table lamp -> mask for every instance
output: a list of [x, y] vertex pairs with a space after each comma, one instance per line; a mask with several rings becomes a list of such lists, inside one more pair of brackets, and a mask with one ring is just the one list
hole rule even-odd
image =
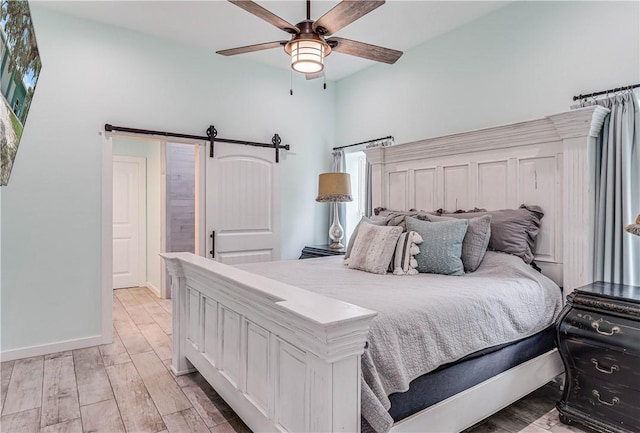
[[339, 221], [338, 208], [338, 202], [347, 202], [352, 201], [350, 186], [350, 175], [347, 173], [323, 173], [319, 175], [318, 194], [316, 201], [321, 202], [332, 202], [333, 208], [333, 222], [329, 230], [329, 236], [332, 241], [330, 249], [341, 249], [345, 246], [340, 242], [344, 235], [344, 230]]
[[636, 220], [635, 224], [630, 224], [625, 227], [625, 230], [630, 233], [635, 235], [640, 236], [640, 214], [639, 214], [636, 219]]

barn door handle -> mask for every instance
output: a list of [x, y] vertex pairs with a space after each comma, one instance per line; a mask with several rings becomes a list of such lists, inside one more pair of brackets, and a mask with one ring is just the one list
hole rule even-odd
[[210, 238], [212, 239], [212, 248], [210, 251], [211, 257], [214, 258], [215, 258], [215, 230], [210, 234]]

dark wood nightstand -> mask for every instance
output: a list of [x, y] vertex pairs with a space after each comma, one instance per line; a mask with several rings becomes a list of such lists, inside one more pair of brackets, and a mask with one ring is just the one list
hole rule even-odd
[[631, 433], [640, 431], [640, 287], [599, 282], [577, 288], [567, 298], [567, 303], [558, 320], [556, 339], [561, 357], [564, 363], [567, 376], [562, 398], [556, 405], [562, 422], [568, 424], [575, 421], [601, 432]]
[[299, 259], [306, 259], [311, 258], [328, 256], [337, 255], [345, 255], [345, 249], [343, 248], [338, 250], [329, 248], [329, 244], [326, 245], [305, 246], [303, 250]]

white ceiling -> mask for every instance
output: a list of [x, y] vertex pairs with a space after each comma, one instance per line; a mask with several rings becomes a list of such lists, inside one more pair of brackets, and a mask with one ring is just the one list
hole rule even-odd
[[[48, 1], [38, 3], [44, 7], [80, 17], [118, 26], [154, 36], [210, 50], [212, 56], [218, 50], [272, 41], [289, 39], [287, 34], [232, 4], [222, 0], [209, 1]], [[420, 1], [390, 0], [385, 4], [338, 32], [337, 36], [404, 51], [480, 17], [509, 3], [505, 1]], [[325, 71], [328, 80], [338, 80], [374, 64], [375, 62], [334, 52], [326, 61]], [[304, 0], [287, 1], [263, 0], [258, 3], [294, 25], [305, 18], [306, 8]], [[241, 55], [244, 59], [282, 68], [289, 68], [289, 62], [282, 49], [275, 49]], [[311, 19], [317, 19], [339, 1], [317, 0], [311, 2]], [[234, 62], [235, 57], [226, 57], [225, 61]]]

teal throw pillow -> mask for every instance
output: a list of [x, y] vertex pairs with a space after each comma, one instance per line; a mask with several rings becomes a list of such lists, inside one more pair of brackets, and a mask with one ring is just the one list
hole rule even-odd
[[433, 273], [447, 275], [464, 275], [464, 267], [461, 258], [462, 248], [462, 244], [467, 231], [468, 224], [468, 220], [454, 220], [438, 222], [429, 222], [407, 217], [406, 222], [408, 231], [416, 231], [423, 239], [423, 243], [419, 245], [420, 253], [415, 256], [418, 265], [417, 268], [420, 273]]

